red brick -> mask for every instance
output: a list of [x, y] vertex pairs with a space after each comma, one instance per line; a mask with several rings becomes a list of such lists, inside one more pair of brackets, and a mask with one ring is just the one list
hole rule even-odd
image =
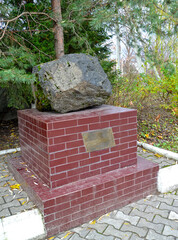
[[81, 204], [81, 210], [86, 209], [90, 208], [88, 207], [93, 207], [94, 205], [102, 203], [102, 197], [100, 198], [98, 198], [91, 201], [87, 201], [87, 202]]
[[136, 147], [137, 145], [137, 141], [132, 141], [134, 142], [129, 143], [129, 147]]
[[114, 133], [114, 139], [126, 137], [128, 136], [128, 131], [124, 131], [126, 132], [122, 132]]
[[120, 117], [121, 119], [124, 118], [128, 117], [137, 116], [137, 111], [135, 110], [131, 110], [133, 111], [129, 111], [121, 113], [120, 112]]
[[80, 204], [84, 203], [93, 199], [93, 194], [89, 194], [89, 195], [84, 196], [74, 200], [71, 200], [71, 206], [79, 205]]
[[127, 118], [125, 119], [118, 120], [110, 121], [110, 125], [111, 127], [118, 126], [122, 125], [127, 124], [128, 121]]
[[132, 118], [128, 118], [128, 122], [131, 123], [136, 123], [137, 121], [137, 117], [130, 117]]
[[62, 136], [66, 133], [64, 133], [64, 129], [57, 129], [55, 130], [50, 130], [47, 132], [47, 136], [50, 138], [51, 137], [55, 137]]
[[100, 170], [101, 169], [95, 169], [97, 170], [87, 172], [80, 174], [80, 179], [83, 179], [88, 178], [93, 176], [98, 175], [101, 173]]
[[65, 149], [65, 144], [58, 144], [56, 145], [48, 146], [48, 148], [49, 150], [48, 149], [49, 153], [58, 152]]
[[120, 117], [120, 113], [116, 113], [114, 114], [110, 114], [102, 116], [101, 117], [100, 121], [102, 122], [107, 121], [114, 120], [115, 119], [119, 119]]
[[109, 122], [101, 122], [99, 123], [89, 124], [89, 130], [94, 130], [108, 128], [109, 126]]
[[95, 157], [91, 158], [90, 158], [83, 160], [80, 161], [80, 166], [83, 166], [91, 164], [96, 163], [100, 161], [100, 156]]
[[107, 154], [106, 154], [102, 156], [101, 157], [102, 160], [111, 159], [112, 158], [119, 157], [119, 152], [112, 152]]
[[63, 173], [59, 173], [51, 176], [51, 181], [62, 180], [60, 179], [66, 178], [66, 172], [61, 172]]
[[116, 164], [111, 166], [105, 167], [104, 166], [101, 170], [102, 175], [104, 173], [118, 169], [119, 169], [119, 163]]
[[103, 197], [104, 201], [113, 200], [111, 199], [116, 199], [117, 197], [117, 193], [115, 192], [112, 193], [107, 195]]
[[78, 154], [78, 149], [68, 149], [68, 150], [57, 152], [56, 151], [55, 156], [56, 160], [57, 158], [61, 158], [74, 155], [77, 154]]
[[67, 157], [67, 159], [68, 163], [76, 161], [80, 161], [86, 159], [90, 158], [89, 157], [89, 153], [82, 153], [80, 154], [79, 154]]
[[103, 162], [99, 162], [95, 164], [90, 165], [90, 169], [93, 170], [95, 170], [109, 165], [109, 161], [101, 161]]
[[91, 157], [98, 156], [105, 154], [109, 152], [109, 149], [105, 149], [101, 150], [92, 152], [90, 152], [90, 155]]
[[66, 143], [68, 149], [69, 148], [74, 148], [79, 147], [84, 145], [83, 140], [79, 140], [75, 141]]
[[67, 128], [66, 129], [66, 134], [78, 133], [81, 132], [88, 131], [88, 125], [84, 125], [82, 126]]
[[130, 166], [135, 165], [137, 161], [138, 160], [135, 159], [126, 161], [120, 163], [120, 167], [122, 168]]
[[53, 122], [53, 129], [55, 129], [64, 128], [77, 126], [77, 120], [72, 119], [72, 120], [61, 121], [57, 122]]
[[120, 151], [120, 156], [127, 155], [125, 154], [135, 153], [137, 150], [137, 148], [135, 147], [131, 148], [130, 148], [123, 150]]
[[120, 126], [120, 130], [121, 132], [124, 131], [132, 129], [136, 129], [137, 128], [137, 124], [135, 123], [131, 124], [128, 124]]
[[99, 122], [99, 117], [90, 117], [86, 118], [78, 119], [78, 125], [83, 125], [88, 124], [95, 123]]
[[78, 153], [82, 153], [86, 152], [86, 148], [84, 147], [79, 147], [78, 151], [80, 152]]
[[72, 135], [62, 136], [54, 138], [54, 144], [62, 143], [69, 142], [77, 140], [77, 134], [70, 134]]
[[128, 131], [128, 132], [130, 136], [135, 135], [137, 135], [137, 129], [132, 130]]
[[81, 192], [80, 191], [78, 192], [70, 193], [70, 196], [69, 194], [62, 196], [57, 197], [56, 200], [56, 204], [61, 204], [59, 203], [67, 202], [71, 200], [73, 200], [77, 198], [80, 198], [81, 196]]
[[48, 223], [54, 220], [55, 218], [55, 214], [54, 213], [46, 216], [44, 216], [45, 223]]
[[66, 163], [67, 161], [67, 159], [65, 158], [61, 158], [57, 159], [49, 161], [49, 166], [52, 167], [58, 166]]
[[79, 206], [75, 206], [73, 207], [71, 209], [71, 207], [62, 211], [56, 213], [55, 215], [56, 219], [70, 215], [72, 214], [70, 213], [77, 212], [80, 210]]
[[104, 189], [100, 191], [97, 191], [95, 194], [95, 198], [98, 198], [106, 195], [114, 192], [114, 187], [109, 187], [111, 188]]
[[84, 166], [86, 167], [81, 167], [76, 169], [70, 170], [67, 172], [67, 174], [69, 177], [72, 176], [77, 175], [81, 173], [89, 171], [89, 166]]
[[57, 173], [69, 170], [74, 169], [72, 168], [77, 168], [78, 166], [78, 162], [73, 162], [73, 163], [61, 165], [61, 166], [56, 167], [56, 173]]

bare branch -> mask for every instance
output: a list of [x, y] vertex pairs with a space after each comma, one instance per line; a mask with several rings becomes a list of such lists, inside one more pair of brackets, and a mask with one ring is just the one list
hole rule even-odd
[[32, 15], [43, 15], [47, 16], [47, 17], [55, 22], [57, 21], [48, 14], [43, 12], [24, 12], [14, 18], [7, 20], [0, 20], [0, 22], [6, 22], [6, 24], [3, 30], [2, 31], [2, 35], [0, 36], [0, 40], [4, 37], [5, 33], [10, 22], [16, 21], [16, 20], [25, 15], [25, 16], [29, 16], [28, 15], [32, 17]]
[[53, 18], [48, 14], [44, 12], [24, 12], [14, 18], [7, 20], [0, 20], [0, 22], [7, 22], [9, 24], [11, 22], [12, 22], [25, 15], [31, 15], [29, 16], [34, 15], [44, 15], [48, 17], [50, 19], [54, 21], [55, 21], [57, 20]]

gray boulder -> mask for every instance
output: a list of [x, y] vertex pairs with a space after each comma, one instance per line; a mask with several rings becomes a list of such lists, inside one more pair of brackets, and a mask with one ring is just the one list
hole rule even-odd
[[45, 63], [34, 67], [33, 71], [37, 76], [37, 82], [36, 86], [38, 91], [42, 91], [47, 99], [47, 101], [40, 97], [40, 94], [36, 94], [37, 109], [44, 110], [49, 108], [38, 107], [40, 101], [46, 103], [46, 105], [50, 105], [52, 109], [58, 112], [63, 113], [69, 112], [94, 106], [102, 105], [110, 95], [112, 91], [111, 84], [108, 79], [106, 74], [102, 68], [97, 58], [88, 55], [82, 54], [70, 54], [64, 56], [57, 60]]

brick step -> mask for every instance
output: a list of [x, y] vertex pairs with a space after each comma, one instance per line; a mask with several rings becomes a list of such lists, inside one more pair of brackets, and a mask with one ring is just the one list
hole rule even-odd
[[144, 158], [138, 157], [136, 165], [131, 166], [109, 172], [84, 179], [68, 184], [62, 186], [55, 189], [50, 189], [37, 178], [34, 178], [34, 173], [23, 165], [22, 158], [11, 159], [8, 163], [10, 170], [14, 173], [17, 180], [20, 183], [31, 199], [39, 208], [43, 214], [46, 228], [48, 236], [50, 236], [87, 222], [108, 212], [121, 207], [139, 199], [143, 198], [148, 195], [156, 193], [157, 173], [159, 168], [156, 164], [146, 160]]

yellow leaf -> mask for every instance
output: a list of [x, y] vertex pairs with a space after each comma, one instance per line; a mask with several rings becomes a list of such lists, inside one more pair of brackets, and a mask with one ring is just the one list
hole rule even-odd
[[161, 155], [160, 155], [158, 153], [154, 154], [154, 155], [159, 158], [163, 156]]
[[54, 237], [50, 237], [50, 238], [47, 239], [50, 240], [54, 239]]
[[31, 175], [32, 178], [36, 178], [36, 176], [35, 175]]
[[149, 138], [149, 134], [145, 134], [145, 137], [148, 138]]
[[28, 201], [24, 201], [23, 203], [22, 201], [22, 205], [23, 205]]
[[129, 223], [127, 222], [125, 222], [124, 225], [129, 225]]
[[20, 188], [20, 184], [15, 184], [10, 186], [11, 190], [15, 189], [19, 189]]
[[73, 232], [69, 232], [62, 238], [65, 238], [71, 234]]
[[6, 176], [2, 176], [4, 177], [8, 177], [10, 175], [4, 175]]
[[96, 222], [96, 220], [94, 220], [89, 223], [91, 224], [95, 224]]
[[156, 137], [160, 138], [158, 139], [163, 139], [163, 136], [160, 135]]

